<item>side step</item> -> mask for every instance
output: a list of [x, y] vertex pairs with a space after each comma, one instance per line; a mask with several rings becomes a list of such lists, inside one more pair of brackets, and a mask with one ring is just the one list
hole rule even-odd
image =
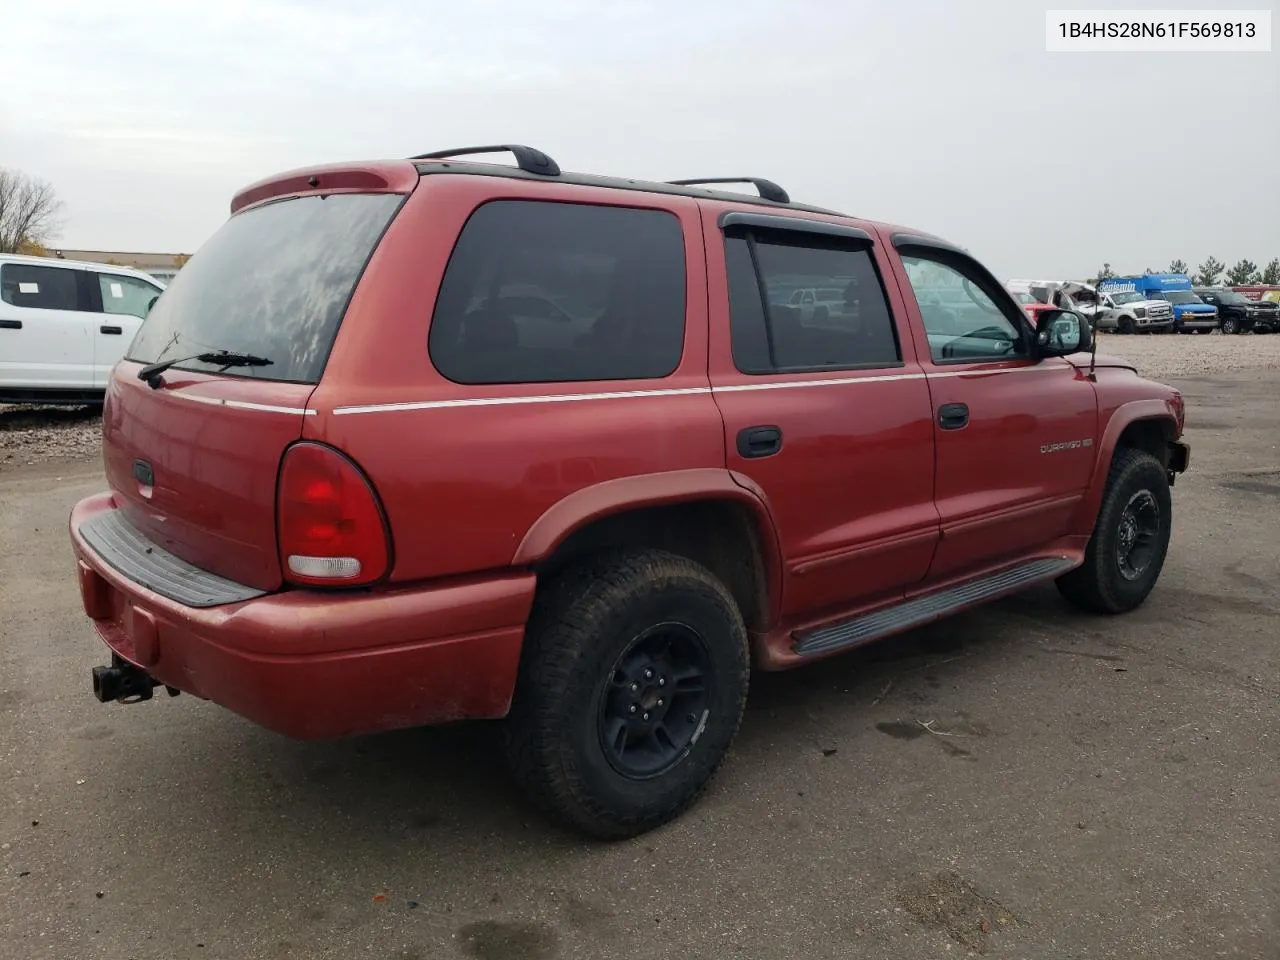
[[798, 637], [793, 647], [796, 653], [808, 656], [822, 654], [843, 648], [855, 646], [940, 619], [954, 612], [1056, 577], [1076, 567], [1074, 561], [1064, 558], [1046, 558], [1035, 560], [986, 576], [809, 632]]

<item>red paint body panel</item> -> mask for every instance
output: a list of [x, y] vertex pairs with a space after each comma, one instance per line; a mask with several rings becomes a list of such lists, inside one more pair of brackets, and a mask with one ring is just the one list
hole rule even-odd
[[[275, 477], [284, 448], [300, 436], [304, 409], [313, 386], [212, 375], [171, 369], [164, 373], [165, 386], [154, 390], [135, 377], [142, 365], [121, 360], [110, 379], [103, 413], [103, 450], [107, 480], [128, 520], [150, 539], [186, 561], [211, 572], [262, 590], [276, 590], [282, 583], [275, 528]], [[134, 461], [140, 459], [152, 464], [156, 485], [144, 489], [134, 477]], [[216, 405], [224, 401], [274, 408]]]
[[[716, 219], [729, 205], [706, 203], [703, 230], [711, 239], [707, 251], [711, 354], [710, 378], [724, 423], [724, 450], [730, 469], [753, 480], [764, 493], [778, 529], [784, 569], [781, 611], [784, 618], [847, 605], [852, 587], [862, 596], [900, 595], [904, 586], [922, 579], [928, 568], [938, 540], [938, 516], [933, 503], [933, 430], [928, 388], [916, 359], [911, 336], [897, 310], [905, 359], [901, 365], [867, 370], [837, 370], [819, 373], [751, 375], [738, 372], [732, 357], [726, 263]], [[735, 437], [742, 428], [768, 424], [782, 429], [783, 449], [774, 456], [749, 460], [737, 453]], [[876, 261], [892, 301], [896, 294], [883, 248], [876, 248]], [[875, 230], [871, 224], [854, 222], [864, 230]]]
[[903, 263], [894, 256], [892, 263], [902, 302], [928, 380], [933, 409], [959, 402], [969, 407], [969, 423], [955, 431], [935, 428], [936, 462], [935, 502], [941, 527], [941, 540], [928, 575], [930, 584], [941, 584], [960, 572], [1025, 555], [1069, 533], [1070, 522], [1092, 476], [1099, 434], [1098, 403], [1093, 383], [1064, 358], [939, 363], [933, 360], [924, 323]]
[[[121, 362], [109, 386], [103, 431], [109, 493], [80, 502], [69, 519], [82, 603], [106, 644], [159, 679], [291, 736], [326, 737], [506, 713], [518, 671], [524, 629], [537, 589], [535, 566], [584, 525], [618, 511], [710, 498], [744, 505], [759, 528], [769, 597], [755, 660], [764, 670], [794, 666], [794, 631], [821, 626], [1033, 557], [1082, 558], [1115, 444], [1135, 419], [1158, 419], [1180, 436], [1182, 411], [1175, 390], [1141, 379], [1120, 361], [1099, 357], [1095, 382], [1079, 358], [938, 365], [932, 361], [919, 309], [890, 237], [902, 228], [771, 206], [769, 213], [853, 225], [869, 233], [903, 352], [902, 364], [874, 369], [760, 376], [741, 374], [733, 364], [723, 239], [717, 219], [733, 202], [541, 179], [419, 172], [410, 162], [392, 162], [301, 169], [260, 181], [236, 194], [233, 211], [290, 195], [360, 191], [407, 194], [355, 288], [316, 386], [169, 370], [159, 391], [136, 380], [137, 364]], [[431, 365], [427, 335], [441, 279], [463, 224], [486, 201], [524, 198], [663, 210], [680, 221], [685, 241], [686, 327], [682, 358], [671, 376], [655, 380], [469, 386], [447, 380]], [[371, 589], [329, 592], [285, 587], [277, 553], [275, 494], [281, 456], [299, 438], [331, 444], [355, 462], [374, 488], [390, 527], [393, 566], [385, 582]], [[88, 517], [117, 508], [149, 539], [203, 570], [267, 591], [258, 599], [213, 608], [187, 608], [126, 579], [88, 547], [76, 528]], [[742, 427], [780, 426], [784, 445], [773, 457], [743, 458], [735, 443]], [[938, 407], [959, 401], [970, 407], [970, 422], [954, 432], [936, 426]], [[143, 489], [133, 475], [139, 458], [153, 464], [158, 485]]]
[[[725, 468], [720, 415], [708, 390], [705, 267], [697, 203], [690, 198], [550, 186], [496, 178], [430, 176], [407, 202], [366, 272], [340, 330], [326, 375], [311, 402], [321, 415], [307, 420], [306, 436], [339, 446], [368, 473], [380, 495], [395, 539], [394, 583], [508, 567], [534, 523], [561, 501], [587, 488], [621, 479], [672, 472]], [[447, 380], [432, 368], [426, 337], [439, 283], [459, 231], [477, 206], [496, 197], [528, 196], [667, 210], [680, 219], [685, 233], [688, 300], [684, 354], [676, 371], [662, 380], [628, 380], [522, 385], [463, 385]], [[408, 404], [401, 409], [364, 414], [359, 406], [386, 403]], [[572, 402], [510, 403], [530, 396], [576, 398]], [[413, 407], [478, 399], [496, 401], [486, 405]]]
[[110, 495], [103, 494], [78, 503], [70, 518], [72, 544], [80, 564], [82, 591], [99, 636], [118, 654], [170, 686], [213, 701], [281, 733], [300, 738], [333, 737], [462, 719], [504, 716], [508, 708], [518, 663], [524, 624], [533, 599], [536, 578], [527, 572], [480, 580], [456, 580], [417, 590], [381, 590], [347, 594], [288, 591], [236, 604], [204, 609], [187, 608], [139, 586], [104, 563], [76, 532], [79, 525], [93, 515], [116, 507]]

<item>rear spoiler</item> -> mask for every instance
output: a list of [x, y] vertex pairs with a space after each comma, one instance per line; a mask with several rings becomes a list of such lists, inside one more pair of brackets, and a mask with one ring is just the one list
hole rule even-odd
[[412, 191], [419, 181], [419, 174], [414, 164], [408, 161], [380, 161], [371, 163], [339, 164], [297, 169], [268, 177], [247, 186], [236, 193], [231, 202], [230, 210], [231, 216], [263, 201], [310, 194], [363, 193], [393, 193], [406, 194]]

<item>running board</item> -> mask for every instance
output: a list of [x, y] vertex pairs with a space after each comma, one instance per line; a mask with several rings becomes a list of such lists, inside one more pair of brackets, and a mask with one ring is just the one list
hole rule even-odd
[[1033, 560], [1005, 570], [912, 599], [809, 632], [797, 638], [792, 649], [801, 656], [812, 656], [862, 644], [943, 618], [954, 612], [1056, 577], [1074, 568], [1077, 564], [1068, 558], [1045, 558]]

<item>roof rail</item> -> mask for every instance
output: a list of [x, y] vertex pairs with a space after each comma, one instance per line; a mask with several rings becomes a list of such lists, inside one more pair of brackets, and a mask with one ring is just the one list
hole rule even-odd
[[672, 180], [667, 182], [674, 185], [698, 185], [722, 183], [751, 183], [757, 188], [760, 198], [788, 205], [791, 201], [788, 192], [777, 184], [767, 179], [750, 177], [725, 177], [726, 178], [690, 179]]
[[409, 158], [415, 160], [444, 159], [474, 154], [482, 154], [500, 152], [508, 152], [514, 155], [518, 168], [529, 173], [550, 176], [560, 176], [561, 170], [557, 163], [545, 153], [532, 147], [516, 144], [505, 144], [451, 149], [420, 154]]

